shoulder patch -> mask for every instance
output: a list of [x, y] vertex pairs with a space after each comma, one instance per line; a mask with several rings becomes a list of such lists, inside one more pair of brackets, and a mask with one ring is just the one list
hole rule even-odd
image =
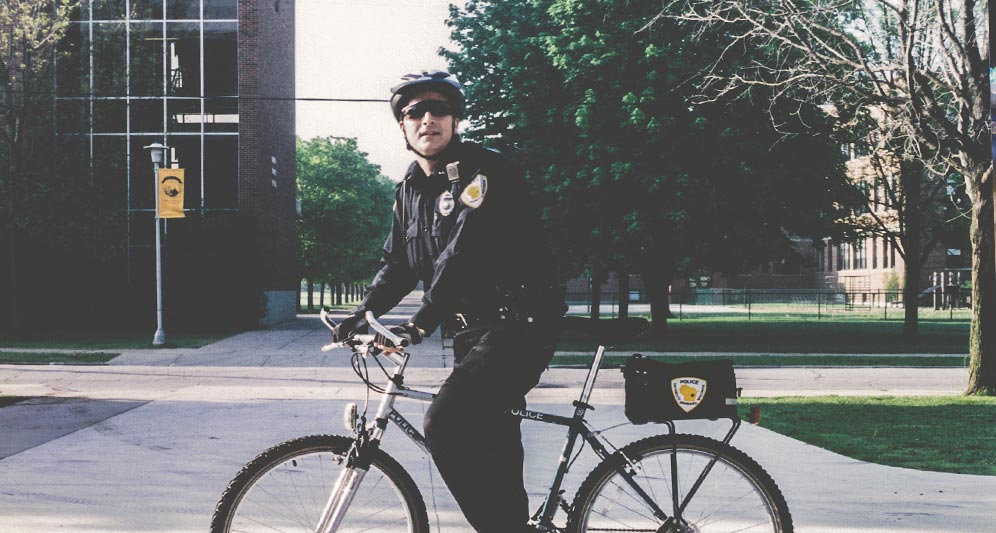
[[469, 208], [476, 209], [482, 205], [487, 192], [487, 177], [482, 174], [478, 174], [464, 189], [460, 197], [461, 202]]

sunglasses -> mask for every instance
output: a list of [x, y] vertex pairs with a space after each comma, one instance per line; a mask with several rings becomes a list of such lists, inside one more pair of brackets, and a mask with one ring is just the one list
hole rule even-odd
[[437, 100], [424, 100], [403, 109], [402, 114], [405, 118], [414, 119], [420, 119], [428, 112], [435, 116], [440, 117], [454, 114], [453, 109], [448, 102]]

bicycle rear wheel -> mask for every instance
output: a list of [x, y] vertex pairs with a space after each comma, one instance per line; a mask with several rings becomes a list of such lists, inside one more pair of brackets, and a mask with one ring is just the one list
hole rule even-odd
[[[273, 532], [313, 532], [339, 475], [345, 467], [345, 456], [352, 444], [352, 440], [342, 436], [316, 435], [287, 441], [264, 452], [247, 464], [229, 484], [217, 506], [211, 524], [211, 533]], [[425, 504], [413, 480], [395, 460], [379, 449], [374, 451], [370, 467], [361, 484], [337, 533], [379, 532], [398, 533], [428, 533], [429, 529]]]
[[[792, 521], [784, 498], [772, 479], [753, 459], [735, 448], [716, 440], [695, 435], [677, 434], [651, 437], [630, 444], [598, 465], [579, 488], [569, 518], [567, 531], [574, 533], [602, 531], [676, 533], [714, 533], [751, 532], [792, 533]], [[677, 459], [677, 482], [679, 507], [717, 453], [718, 458], [677, 518], [672, 499], [672, 455]], [[669, 518], [664, 519], [654, 514], [650, 505], [626, 480], [623, 473], [628, 467], [625, 457], [635, 466], [634, 481]]]

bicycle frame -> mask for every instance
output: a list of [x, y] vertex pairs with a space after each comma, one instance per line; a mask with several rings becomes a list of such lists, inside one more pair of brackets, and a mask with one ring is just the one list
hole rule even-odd
[[[345, 469], [337, 481], [317, 531], [324, 532], [334, 531], [344, 517], [353, 496], [369, 465], [363, 465], [361, 450], [366, 446], [378, 446], [389, 422], [394, 422], [422, 451], [429, 452], [425, 437], [393, 406], [398, 397], [431, 403], [435, 394], [410, 388], [403, 384], [403, 375], [411, 354], [403, 352], [383, 352], [380, 356], [388, 359], [396, 365], [389, 377], [373, 420], [364, 427], [358, 427], [356, 443], [348, 459], [354, 468]], [[571, 506], [562, 500], [561, 487], [570, 467], [571, 457], [580, 436], [602, 460], [612, 456], [614, 447], [584, 420], [587, 410], [595, 408], [588, 404], [605, 352], [605, 346], [599, 345], [578, 400], [572, 402], [575, 409], [573, 416], [568, 417], [525, 409], [509, 409], [508, 413], [521, 419], [568, 427], [568, 432], [552, 482], [543, 502], [531, 519], [536, 523], [547, 528], [554, 527], [552, 522], [559, 505], [568, 513]], [[624, 457], [625, 464], [619, 466], [619, 470], [629, 485], [645, 502], [656, 517], [663, 521], [679, 517], [720, 456], [714, 456], [700, 474], [683, 500], [678, 501], [676, 453], [671, 455], [672, 485], [672, 507], [670, 516], [656, 504], [653, 498], [635, 481], [637, 470], [629, 459]], [[722, 442], [728, 444], [740, 426], [740, 419], [731, 419], [733, 424]], [[369, 315], [366, 320], [379, 333], [390, 333]], [[671, 434], [675, 433], [674, 422], [665, 422]]]

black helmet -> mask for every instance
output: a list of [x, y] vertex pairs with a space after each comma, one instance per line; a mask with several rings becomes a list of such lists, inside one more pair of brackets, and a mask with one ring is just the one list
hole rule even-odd
[[444, 71], [423, 71], [419, 74], [408, 74], [402, 77], [403, 82], [391, 88], [392, 96], [390, 102], [392, 110], [396, 120], [400, 120], [402, 111], [415, 92], [431, 90], [437, 91], [446, 96], [455, 109], [456, 118], [461, 118], [464, 112], [465, 98], [461, 84], [454, 76]]

